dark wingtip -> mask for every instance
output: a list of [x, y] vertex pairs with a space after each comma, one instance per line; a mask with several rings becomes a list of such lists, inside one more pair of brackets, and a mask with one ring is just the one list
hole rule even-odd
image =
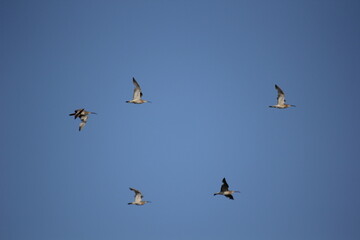
[[234, 200], [234, 197], [231, 195], [227, 195], [229, 196], [225, 196], [232, 200]]

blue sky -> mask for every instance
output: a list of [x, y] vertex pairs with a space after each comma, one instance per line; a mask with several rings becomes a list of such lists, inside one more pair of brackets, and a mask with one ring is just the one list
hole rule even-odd
[[[210, 1], [9, 1], [0, 1], [0, 86], [0, 99], [2, 110], [0, 142], [0, 238], [12, 240], [145, 239], [280, 239], [360, 239], [359, 146], [359, 124], [360, 2], [347, 0], [288, 1], [284, 0]], [[136, 78], [143, 89], [144, 99], [151, 100], [151, 104], [134, 105], [124, 103], [132, 97], [132, 77]], [[99, 113], [91, 116], [83, 131], [78, 131], [78, 122], [67, 115], [79, 107]], [[276, 83], [286, 92], [287, 102], [298, 107], [283, 110], [267, 108], [276, 103]], [[219, 190], [224, 176], [233, 190], [240, 190], [233, 201], [212, 194]], [[151, 203], [140, 207], [126, 205], [134, 199], [129, 187], [138, 188]]]

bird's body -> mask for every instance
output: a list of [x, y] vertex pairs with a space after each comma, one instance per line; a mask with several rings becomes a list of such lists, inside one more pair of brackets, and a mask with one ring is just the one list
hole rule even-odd
[[223, 178], [222, 182], [224, 183], [222, 184], [220, 192], [214, 193], [214, 197], [216, 195], [223, 195], [228, 198], [232, 200], [234, 200], [233, 196], [231, 195], [236, 192], [240, 193], [239, 191], [229, 190], [229, 185], [227, 183], [225, 178]]
[[290, 107], [295, 107], [295, 105], [286, 104], [285, 95], [281, 88], [275, 84], [275, 88], [278, 92], [277, 103], [278, 104], [270, 106], [268, 107], [275, 108], [284, 109]]
[[133, 83], [135, 87], [134, 89], [133, 98], [133, 99], [125, 102], [129, 103], [140, 104], [148, 102], [150, 102], [151, 101], [143, 100], [142, 97], [143, 95], [140, 86], [135, 79], [134, 77], [133, 79]]
[[134, 199], [134, 201], [127, 204], [130, 205], [143, 205], [147, 203], [150, 203], [150, 201], [142, 201], [143, 196], [141, 192], [138, 190], [133, 188], [129, 188], [132, 192], [133, 190], [135, 194]]
[[74, 111], [75, 112], [68, 115], [70, 116], [74, 116], [75, 120], [76, 118], [80, 118], [81, 121], [79, 125], [79, 131], [83, 130], [82, 129], [86, 124], [89, 116], [87, 115], [92, 114], [97, 114], [94, 112], [87, 111], [84, 109], [77, 109]]

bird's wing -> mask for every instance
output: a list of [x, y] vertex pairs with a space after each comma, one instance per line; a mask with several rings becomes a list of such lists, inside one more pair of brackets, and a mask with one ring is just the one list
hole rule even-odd
[[82, 129], [86, 124], [86, 122], [82, 121], [81, 123], [80, 121], [79, 130], [80, 132]]
[[78, 109], [74, 111], [76, 112], [75, 115], [75, 119], [78, 117], [82, 117], [80, 116], [85, 115], [84, 113], [85, 109]]
[[74, 111], [75, 112], [68, 115], [71, 116], [75, 116], [75, 120], [84, 109], [77, 109]]
[[129, 189], [135, 192], [135, 197], [134, 195], [135, 199], [135, 202], [139, 202], [142, 201], [143, 196], [142, 195], [140, 191], [136, 189], [132, 188]]
[[225, 178], [224, 177], [222, 181], [223, 183], [221, 187], [221, 192], [223, 192], [228, 191], [229, 185], [227, 183]]
[[278, 98], [277, 96], [278, 105], [284, 105], [285, 103], [285, 95], [281, 88], [279, 86], [275, 85], [275, 87], [278, 92]]
[[225, 195], [226, 197], [232, 200], [234, 200], [233, 196], [231, 194], [229, 195]]
[[141, 90], [140, 86], [135, 79], [134, 77], [133, 79], [133, 83], [135, 87], [134, 90], [133, 98], [134, 100], [138, 100], [141, 99], [142, 95], [143, 95]]
[[141, 202], [143, 197], [141, 193], [137, 193], [135, 196], [135, 202]]

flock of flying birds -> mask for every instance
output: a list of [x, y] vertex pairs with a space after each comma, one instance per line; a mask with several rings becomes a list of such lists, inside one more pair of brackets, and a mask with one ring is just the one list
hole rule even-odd
[[[144, 103], [151, 103], [151, 101], [146, 100], [142, 99], [143, 94], [140, 86], [137, 81], [133, 77], [133, 83], [135, 87], [133, 94], [133, 99], [125, 102], [128, 103], [140, 104]], [[84, 109], [77, 109], [72, 113], [68, 116], [74, 116], [75, 120], [78, 117], [81, 121], [79, 125], [79, 132], [86, 124], [90, 113], [91, 114], [97, 114], [94, 112], [87, 111], [83, 108]], [[283, 109], [291, 107], [295, 107], [295, 105], [286, 104], [285, 95], [281, 88], [275, 84], [275, 88], [278, 93], [277, 100], [277, 104], [268, 107]], [[239, 191], [229, 190], [229, 186], [227, 183], [225, 178], [223, 178], [222, 183], [223, 183], [221, 187], [220, 192], [214, 193], [214, 195], [222, 195], [232, 200], [235, 200], [232, 194], [237, 192], [240, 193]], [[133, 202], [127, 203], [130, 205], [143, 205], [151, 201], [142, 201], [143, 195], [139, 190], [132, 188], [129, 189], [135, 193]]]

